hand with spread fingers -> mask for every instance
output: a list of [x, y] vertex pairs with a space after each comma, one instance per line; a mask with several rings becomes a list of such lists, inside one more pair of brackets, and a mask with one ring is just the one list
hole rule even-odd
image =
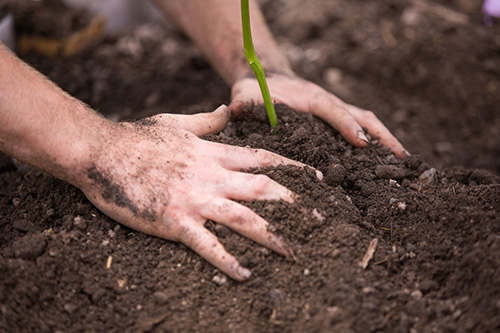
[[268, 223], [253, 211], [233, 200], [283, 200], [293, 203], [295, 194], [266, 176], [247, 173], [240, 170], [283, 164], [304, 165], [264, 150], [238, 147], [202, 140], [198, 136], [220, 132], [231, 118], [228, 106], [221, 106], [215, 112], [192, 115], [161, 114], [134, 122], [113, 123], [99, 115], [87, 106], [65, 93], [0, 45], [0, 74], [7, 79], [0, 82], [0, 150], [18, 159], [80, 188], [94, 205], [111, 218], [138, 231], [170, 240], [182, 242], [235, 280], [246, 280], [251, 272], [239, 264], [236, 258], [226, 251], [216, 237], [203, 226], [207, 219], [222, 224], [284, 256], [290, 252], [285, 241], [268, 231]]
[[[391, 149], [398, 157], [403, 158], [409, 155], [402, 145], [390, 132], [376, 116], [372, 111], [367, 111], [353, 105], [347, 104], [331, 93], [315, 84], [293, 75], [272, 73], [267, 79], [270, 92], [274, 102], [281, 103], [301, 112], [309, 112], [322, 119], [339, 131], [346, 140], [355, 146], [364, 147], [368, 145], [369, 141], [362, 128], [366, 128], [371, 137], [378, 139], [381, 144]], [[232, 88], [232, 101], [230, 107], [234, 114], [240, 114], [252, 108], [254, 104], [263, 104], [262, 96], [256, 79], [250, 78], [243, 78], [234, 84]]]
[[178, 115], [162, 114], [133, 123], [112, 124], [108, 139], [103, 140], [102, 148], [92, 163], [84, 172], [86, 178], [79, 181], [79, 186], [93, 204], [110, 217], [134, 229], [163, 238], [183, 243], [234, 279], [243, 280], [250, 276], [250, 271], [239, 264], [236, 258], [227, 252], [215, 236], [204, 227], [206, 220], [213, 220], [283, 255], [289, 254], [285, 241], [269, 232], [267, 222], [253, 211], [232, 200], [277, 200], [294, 201], [295, 194], [266, 176], [240, 172], [241, 169], [283, 164], [304, 165], [264, 150], [236, 147], [202, 140], [196, 136], [219, 132], [224, 128], [230, 116], [229, 108], [222, 106], [212, 113], [192, 115]]

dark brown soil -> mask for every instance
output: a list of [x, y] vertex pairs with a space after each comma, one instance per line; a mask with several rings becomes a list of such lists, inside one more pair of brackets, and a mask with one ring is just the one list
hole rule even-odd
[[[245, 119], [232, 121], [225, 131], [206, 139], [237, 145], [264, 148], [311, 165], [325, 173], [324, 181], [317, 181], [311, 171], [287, 167], [260, 170], [302, 196], [294, 206], [280, 202], [252, 202], [248, 204], [294, 244], [295, 258], [286, 259], [210, 221], [206, 226], [254, 273], [249, 281], [240, 284], [229, 279], [184, 246], [148, 236], [119, 225], [95, 209], [76, 188], [2, 156], [0, 160], [0, 332], [108, 331], [375, 332], [500, 332], [500, 159], [499, 148], [500, 114], [497, 106], [500, 99], [500, 27], [486, 27], [477, 9], [479, 1], [439, 1], [443, 5], [467, 16], [468, 24], [454, 23], [432, 12], [418, 15], [416, 2], [399, 0], [363, 1], [262, 1], [268, 21], [299, 73], [337, 93], [347, 101], [374, 110], [414, 155], [401, 161], [376, 143], [365, 149], [354, 148], [321, 121], [307, 114], [298, 114], [282, 105], [277, 107], [280, 123], [279, 135], [270, 135], [263, 109], [257, 108]], [[73, 59], [51, 60], [32, 54], [25, 58], [67, 90], [114, 120], [136, 118], [159, 112], [206, 112], [229, 100], [228, 90], [191, 45], [171, 28], [147, 25], [121, 37], [100, 42]], [[379, 240], [373, 257], [364, 270], [360, 264], [372, 240]]]
[[84, 10], [71, 7], [67, 5], [61, 0], [40, 0], [36, 1], [30, 0], [0, 0], [0, 19], [7, 13], [12, 13], [14, 18], [16, 33], [20, 35], [25, 35], [55, 38], [63, 38], [68, 37], [73, 33], [87, 26], [92, 18], [91, 14]]

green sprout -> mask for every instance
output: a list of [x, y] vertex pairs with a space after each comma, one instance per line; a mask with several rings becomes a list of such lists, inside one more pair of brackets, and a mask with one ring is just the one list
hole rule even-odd
[[247, 61], [254, 72], [258, 82], [264, 101], [271, 127], [276, 129], [278, 125], [278, 121], [274, 107], [269, 91], [263, 68], [255, 52], [255, 51], [252, 39], [250, 24], [249, 5], [249, 0], [241, 0], [241, 9], [244, 45], [244, 51]]

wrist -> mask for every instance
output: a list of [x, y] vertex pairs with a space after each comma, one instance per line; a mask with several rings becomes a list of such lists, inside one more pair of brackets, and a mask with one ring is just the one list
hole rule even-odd
[[92, 166], [101, 153], [105, 144], [117, 125], [103, 117], [82, 103], [75, 100], [76, 105], [72, 112], [74, 116], [72, 124], [76, 125], [66, 129], [67, 135], [64, 135], [60, 147], [52, 157], [54, 162], [51, 170], [46, 170], [51, 174], [72, 184], [80, 188], [88, 181], [86, 174], [87, 170]]
[[[281, 77], [294, 78], [298, 75], [288, 66], [280, 67], [276, 68], [269, 66], [263, 66], [266, 79], [279, 76]], [[237, 83], [243, 80], [248, 79], [256, 79], [256, 75], [249, 65], [247, 68], [239, 74], [237, 78], [234, 80], [230, 86], [233, 87]]]

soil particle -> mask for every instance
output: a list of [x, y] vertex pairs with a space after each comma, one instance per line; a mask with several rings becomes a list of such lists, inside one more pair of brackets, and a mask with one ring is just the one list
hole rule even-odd
[[87, 222], [80, 216], [76, 216], [73, 220], [73, 225], [77, 230], [81, 231], [85, 231], [87, 228]]
[[169, 299], [169, 297], [166, 293], [158, 291], [159, 292], [155, 292], [153, 295], [154, 300], [160, 305], [163, 305], [167, 303]]
[[405, 170], [397, 166], [391, 165], [378, 165], [375, 170], [375, 174], [380, 178], [385, 179], [400, 179], [405, 178], [406, 174]]
[[43, 253], [47, 245], [45, 237], [43, 234], [30, 233], [22, 237], [17, 239], [12, 245], [12, 249], [14, 257], [29, 260], [35, 259]]
[[342, 165], [338, 164], [334, 164], [329, 167], [328, 168], [326, 172], [325, 179], [328, 185], [334, 186], [342, 184], [346, 176], [346, 170]]
[[33, 232], [38, 231], [39, 228], [33, 223], [32, 222], [25, 219], [21, 219], [13, 222], [13, 227], [18, 230], [28, 232]]

